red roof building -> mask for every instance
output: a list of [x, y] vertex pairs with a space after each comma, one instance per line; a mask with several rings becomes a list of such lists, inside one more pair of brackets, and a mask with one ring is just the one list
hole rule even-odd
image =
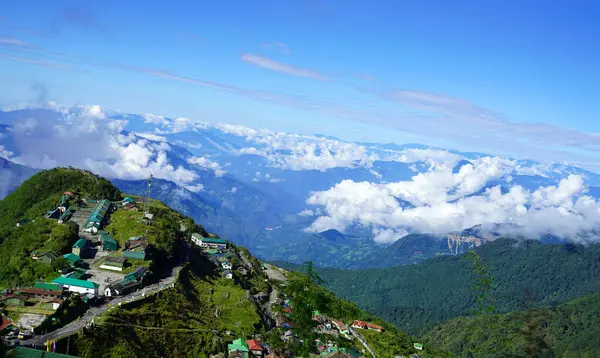
[[246, 340], [246, 342], [248, 346], [250, 351], [258, 351], [262, 352], [263, 350], [262, 344], [258, 341], [254, 340]]
[[11, 320], [7, 317], [2, 314], [0, 314], [0, 331], [4, 330], [7, 327], [11, 324], [12, 324]]
[[369, 329], [371, 330], [382, 331], [384, 327], [377, 325], [367, 322], [356, 320], [355, 320], [352, 325], [354, 328], [365, 329]]

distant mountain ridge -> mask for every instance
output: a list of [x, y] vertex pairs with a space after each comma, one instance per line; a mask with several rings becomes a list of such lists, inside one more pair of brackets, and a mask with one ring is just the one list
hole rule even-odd
[[[79, 166], [93, 164], [91, 169], [110, 178], [119, 187], [142, 195], [145, 178], [152, 172], [156, 178], [153, 196], [198, 219], [205, 220], [209, 228], [236, 242], [247, 246], [263, 259], [288, 261], [299, 263], [311, 258], [320, 266], [352, 268], [380, 267], [419, 262], [429, 257], [459, 254], [498, 237], [500, 232], [490, 235], [470, 232], [464, 227], [434, 234], [407, 226], [382, 241], [374, 241], [377, 227], [368, 223], [373, 213], [354, 219], [345, 228], [335, 225], [311, 228], [315, 221], [330, 214], [325, 206], [308, 204], [306, 200], [315, 193], [326, 193], [341, 183], [367, 183], [377, 192], [393, 190], [387, 184], [409, 182], [439, 169], [453, 176], [462, 170], [464, 175], [475, 172], [473, 165], [487, 155], [449, 150], [413, 143], [406, 144], [354, 143], [323, 135], [297, 135], [231, 125], [194, 122], [186, 118], [172, 118], [146, 114], [142, 115], [104, 111], [96, 106], [55, 107], [51, 109], [26, 109], [0, 112], [0, 145], [11, 154], [0, 169], [0, 196], [9, 192], [38, 169], [18, 165], [10, 159], [26, 164], [38, 155], [40, 168], [69, 159], [40, 149], [59, 148], [64, 139], [51, 137], [57, 131], [42, 130], [55, 123], [71, 129], [74, 142], [87, 142], [88, 137], [77, 138], [77, 128], [98, 128], [105, 131], [89, 138], [104, 137], [101, 148], [112, 148], [108, 158], [97, 157], [95, 152], [81, 159]], [[600, 198], [600, 175], [580, 168], [558, 164], [543, 164], [528, 160], [516, 160], [508, 169], [466, 194], [462, 194], [457, 183], [447, 191], [449, 205], [462, 199], [484, 195], [496, 186], [505, 195], [512, 185], [520, 185], [527, 190], [556, 186], [569, 174], [581, 175], [588, 186], [586, 194]], [[389, 196], [404, 212], [429, 205], [401, 192]], [[541, 238], [559, 242], [562, 238], [544, 234]], [[20, 133], [31, 130], [39, 139]], [[35, 148], [37, 142], [44, 143], [44, 148]]]

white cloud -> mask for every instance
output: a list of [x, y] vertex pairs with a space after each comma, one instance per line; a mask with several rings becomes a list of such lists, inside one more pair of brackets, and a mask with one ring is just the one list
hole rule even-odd
[[212, 170], [215, 174], [217, 176], [221, 176], [225, 174], [226, 172], [220, 165], [220, 164], [212, 161], [204, 157], [191, 157], [187, 159], [188, 164], [195, 165]]
[[166, 142], [167, 140], [167, 138], [166, 137], [157, 135], [157, 134], [145, 132], [134, 132], [134, 134], [140, 137], [154, 141]]
[[[506, 180], [515, 169], [515, 163], [509, 160], [486, 157], [462, 167], [458, 173], [452, 173], [451, 169], [436, 170], [414, 176], [411, 181], [382, 184], [344, 180], [329, 190], [313, 193], [307, 200], [308, 204], [323, 208], [324, 214], [316, 219], [307, 230], [313, 232], [335, 229], [343, 231], [350, 226], [356, 224], [372, 228], [375, 240], [382, 243], [395, 241], [408, 232], [444, 233], [462, 230], [479, 224], [490, 225], [498, 223], [515, 224], [520, 234], [535, 236], [546, 233], [552, 233], [581, 240], [588, 240], [586, 232], [597, 228], [600, 223], [600, 203], [585, 194], [586, 187], [581, 176], [571, 175], [556, 186], [541, 187], [532, 191], [513, 184], [506, 193], [502, 191], [499, 185], [479, 192], [491, 180], [499, 179]], [[410, 201], [415, 207], [403, 209], [397, 199]]]
[[326, 81], [328, 80], [326, 76], [316, 71], [307, 69], [300, 68], [278, 62], [268, 58], [257, 55], [251, 54], [243, 54], [241, 58], [242, 60], [257, 66], [283, 73], [295, 76], [311, 78], [316, 79], [322, 81]]
[[149, 113], [146, 113], [142, 115], [142, 119], [143, 118], [145, 123], [152, 124], [160, 126], [168, 126], [170, 125], [170, 121], [163, 116], [153, 114]]
[[232, 187], [230, 191], [231, 193], [235, 194], [237, 192], [238, 188], [236, 187]]
[[182, 117], [178, 117], [180, 118], [175, 118], [172, 123], [172, 127], [171, 132], [174, 133], [178, 133], [190, 130], [194, 128], [194, 122], [193, 122], [188, 118]]
[[20, 164], [42, 169], [58, 166], [71, 166], [89, 169], [108, 178], [131, 179], [145, 179], [151, 174], [158, 178], [170, 180], [182, 186], [193, 185], [198, 178], [197, 174], [180, 166], [175, 166], [169, 163], [167, 154], [170, 150], [170, 146], [163, 142], [157, 144], [146, 139], [137, 137], [133, 134], [125, 135], [121, 133], [128, 121], [110, 119], [99, 105], [92, 106], [76, 106], [68, 108], [59, 119], [23, 118], [13, 123], [12, 138], [17, 150], [12, 160]]
[[9, 159], [12, 157], [14, 153], [6, 149], [5, 148], [3, 145], [0, 145], [0, 157], [7, 159]]
[[193, 149], [198, 149], [202, 147], [202, 144], [198, 143], [194, 143], [186, 142], [181, 140], [177, 140], [173, 142], [175, 144]]
[[445, 150], [433, 149], [423, 149], [409, 148], [401, 151], [392, 151], [390, 150], [386, 151], [389, 155], [382, 156], [381, 160], [388, 161], [394, 161], [404, 163], [426, 162], [429, 166], [434, 167], [444, 166], [452, 169], [460, 160], [464, 159], [463, 157]]

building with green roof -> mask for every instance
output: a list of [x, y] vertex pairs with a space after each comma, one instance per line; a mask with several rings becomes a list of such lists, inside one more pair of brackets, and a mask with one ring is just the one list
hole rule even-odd
[[68, 253], [63, 255], [63, 258], [68, 261], [71, 266], [74, 267], [79, 266], [82, 262], [81, 258], [77, 255], [72, 253]]
[[77, 356], [68, 355], [40, 350], [19, 346], [11, 350], [6, 353], [6, 357], [15, 358], [58, 358], [69, 357], [73, 358], [73, 357], [77, 358]]
[[124, 251], [123, 254], [124, 257], [129, 259], [136, 260], [140, 260], [142, 261], [146, 259], [146, 252], [144, 251]]
[[242, 354], [244, 358], [249, 358], [249, 347], [245, 340], [239, 338], [235, 340], [230, 344], [228, 344], [228, 353], [230, 356], [233, 352], [237, 352]]
[[118, 248], [118, 244], [116, 241], [108, 232], [104, 231], [98, 231], [99, 235], [102, 245], [102, 249], [105, 251], [116, 251]]
[[33, 287], [39, 289], [41, 289], [53, 291], [58, 291], [62, 289], [58, 286], [58, 285], [50, 283], [36, 282]]
[[73, 245], [72, 249], [72, 253], [76, 255], [81, 256], [85, 253], [87, 246], [87, 240], [84, 238], [79, 238], [79, 240]]
[[48, 251], [48, 252], [35, 256], [34, 255], [34, 259], [37, 259], [38, 262], [46, 264], [52, 264], [59, 256], [56, 252], [52, 251]]
[[101, 228], [104, 222], [111, 207], [112, 203], [107, 200], [101, 200], [96, 206], [86, 221], [83, 226], [83, 230], [86, 232], [97, 233]]
[[98, 293], [99, 285], [93, 282], [74, 278], [62, 276], [55, 279], [51, 282], [58, 285], [59, 285], [66, 289], [70, 292], [85, 294], [90, 294], [97, 295]]

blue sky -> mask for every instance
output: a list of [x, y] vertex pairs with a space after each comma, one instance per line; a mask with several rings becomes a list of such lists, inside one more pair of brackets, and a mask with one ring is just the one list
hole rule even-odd
[[600, 148], [600, 102], [595, 98], [600, 91], [599, 26], [594, 17], [600, 9], [596, 2], [528, 1], [483, 2], [479, 1], [251, 1], [177, 2], [110, 1], [76, 2], [18, 1], [0, 5], [0, 105], [51, 99], [62, 104], [93, 104], [134, 113], [152, 113], [306, 133], [324, 133], [345, 139], [403, 143], [417, 142], [451, 148], [480, 151], [545, 160], [565, 160], [589, 167], [597, 165]]

